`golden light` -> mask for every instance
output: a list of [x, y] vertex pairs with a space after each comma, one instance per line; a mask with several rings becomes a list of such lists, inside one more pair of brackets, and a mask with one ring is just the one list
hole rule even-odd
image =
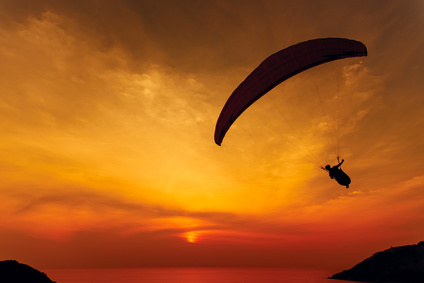
[[184, 233], [183, 237], [185, 238], [187, 242], [191, 243], [195, 243], [198, 242], [198, 238], [199, 234], [196, 232], [186, 232], [188, 233]]

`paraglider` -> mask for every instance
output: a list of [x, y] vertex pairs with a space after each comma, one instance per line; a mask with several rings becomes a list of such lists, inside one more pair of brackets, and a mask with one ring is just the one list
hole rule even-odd
[[351, 181], [350, 177], [339, 167], [343, 164], [344, 160], [343, 158], [341, 162], [340, 161], [338, 156], [338, 165], [333, 166], [329, 165], [327, 165], [324, 167], [322, 167], [322, 169], [328, 171], [331, 179], [335, 179], [340, 185], [345, 186], [347, 187], [345, 188], [349, 188], [349, 183], [350, 185]]
[[[367, 56], [367, 50], [365, 45], [358, 41], [342, 38], [320, 38], [299, 43], [284, 49], [268, 57], [254, 70], [245, 79], [233, 92], [226, 102], [220, 114], [216, 124], [214, 139], [216, 144], [220, 145], [231, 126], [241, 114], [257, 100], [278, 85], [293, 76], [306, 70], [325, 63], [345, 58]], [[342, 185], [348, 188], [350, 183], [350, 178], [339, 168], [343, 161], [336, 166], [329, 166], [330, 177], [334, 178]]]
[[225, 135], [231, 126], [240, 115], [253, 103], [280, 83], [301, 72], [324, 63], [344, 58], [366, 56], [367, 50], [364, 44], [358, 41], [341, 38], [321, 38], [300, 43], [282, 50], [270, 56], [266, 59], [236, 88], [227, 101], [224, 106], [217, 121], [214, 138], [217, 145], [221, 145]]

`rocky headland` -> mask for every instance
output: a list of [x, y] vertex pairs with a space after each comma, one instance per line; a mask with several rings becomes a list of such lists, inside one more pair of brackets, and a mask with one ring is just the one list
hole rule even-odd
[[25, 264], [20, 263], [14, 260], [7, 260], [3, 261], [0, 261], [0, 282], [9, 283], [22, 283], [26, 282], [37, 283], [56, 283], [48, 278], [46, 274], [39, 271]]
[[384, 251], [378, 252], [369, 258], [366, 259], [352, 268], [333, 275], [329, 279], [336, 279], [357, 281], [385, 283], [424, 283], [424, 241], [423, 241], [415, 245], [410, 245], [397, 247], [393, 247]]

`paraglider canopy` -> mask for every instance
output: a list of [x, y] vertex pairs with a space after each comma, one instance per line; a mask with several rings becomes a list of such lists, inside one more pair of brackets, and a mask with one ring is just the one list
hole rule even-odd
[[367, 50], [364, 44], [358, 41], [341, 38], [322, 38], [307, 41], [291, 46], [276, 53], [270, 56], [266, 59], [236, 88], [227, 101], [222, 110], [218, 119], [216, 126], [214, 139], [216, 144], [220, 146], [226, 133], [237, 118], [253, 103], [280, 83], [297, 74], [318, 65], [328, 62], [344, 58], [366, 56]]

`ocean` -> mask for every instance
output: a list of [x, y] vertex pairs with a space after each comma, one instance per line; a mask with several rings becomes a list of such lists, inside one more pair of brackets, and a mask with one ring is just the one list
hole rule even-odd
[[273, 282], [296, 283], [335, 283], [348, 282], [352, 283], [354, 281], [333, 280], [327, 278], [337, 272], [334, 271], [317, 270], [307, 269], [263, 268], [119, 268], [114, 269], [46, 269], [41, 271], [47, 274], [50, 279], [59, 283], [162, 283], [262, 283]]

